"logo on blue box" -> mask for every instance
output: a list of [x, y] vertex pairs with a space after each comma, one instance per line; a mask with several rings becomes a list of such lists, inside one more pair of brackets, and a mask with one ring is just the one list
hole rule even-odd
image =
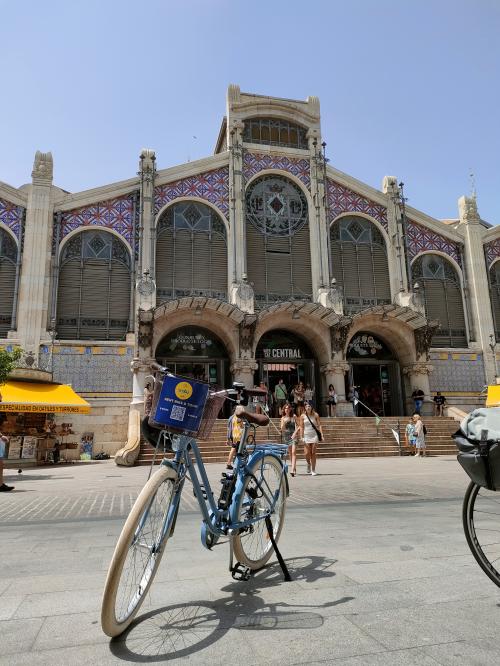
[[199, 430], [209, 389], [208, 384], [169, 375], [164, 378], [154, 417], [155, 421], [162, 424], [166, 427], [187, 432], [195, 433]]

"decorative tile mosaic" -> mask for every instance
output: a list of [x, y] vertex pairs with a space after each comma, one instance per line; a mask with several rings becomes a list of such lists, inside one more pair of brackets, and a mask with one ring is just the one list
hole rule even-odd
[[483, 358], [481, 353], [473, 354], [462, 353], [436, 352], [430, 353], [430, 363], [434, 366], [434, 371], [429, 375], [431, 391], [471, 391], [480, 391], [484, 388], [485, 380]]
[[71, 384], [76, 391], [85, 392], [98, 392], [117, 393], [130, 392], [132, 388], [132, 374], [130, 365], [134, 351], [129, 347], [105, 347], [77, 346], [59, 347], [55, 346], [54, 350], [53, 365], [55, 381]]
[[252, 177], [261, 171], [268, 169], [280, 169], [288, 172], [299, 178], [309, 189], [310, 185], [310, 164], [309, 159], [269, 155], [252, 153], [245, 151], [243, 159], [243, 173], [246, 180]]
[[438, 250], [451, 257], [461, 266], [461, 260], [460, 245], [423, 226], [418, 224], [412, 220], [408, 220], [407, 231], [408, 245], [410, 260], [412, 260], [420, 253], [426, 251]]
[[327, 187], [330, 222], [342, 213], [352, 213], [361, 212], [371, 216], [383, 225], [386, 230], [388, 229], [387, 215], [387, 211], [386, 207], [371, 200], [328, 178]]
[[494, 261], [500, 257], [500, 238], [499, 238], [485, 244], [484, 249], [487, 262], [488, 269]]
[[[112, 229], [125, 239], [137, 251], [137, 239], [132, 238], [134, 229], [133, 220], [134, 202], [135, 194], [130, 194], [125, 196], [100, 202], [62, 213], [61, 222], [60, 241], [73, 230], [94, 225]], [[53, 223], [57, 224], [57, 217]]]
[[227, 217], [229, 209], [229, 170], [227, 166], [219, 169], [210, 171], [192, 176], [162, 185], [156, 187], [154, 191], [155, 199], [155, 204], [154, 209], [156, 213], [169, 202], [181, 197], [198, 197], [206, 200], [216, 206]]
[[4, 223], [16, 236], [19, 240], [23, 213], [23, 209], [20, 207], [4, 199], [0, 198], [0, 222]]

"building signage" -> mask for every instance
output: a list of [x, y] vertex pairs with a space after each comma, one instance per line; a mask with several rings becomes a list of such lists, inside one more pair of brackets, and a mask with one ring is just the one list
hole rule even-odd
[[267, 348], [263, 349], [264, 359], [301, 359], [302, 357], [301, 350], [296, 348]]
[[153, 419], [157, 424], [161, 424], [178, 432], [195, 433], [199, 430], [204, 409], [208, 394], [209, 388], [207, 384], [170, 375], [166, 375], [164, 379], [156, 405], [153, 409]]
[[387, 359], [391, 358], [392, 356], [391, 352], [383, 342], [374, 336], [368, 333], [363, 332], [355, 335], [349, 343], [347, 349], [347, 353], [348, 357]]

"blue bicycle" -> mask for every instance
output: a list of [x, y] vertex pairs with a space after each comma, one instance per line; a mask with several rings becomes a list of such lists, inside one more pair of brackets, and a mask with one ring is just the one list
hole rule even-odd
[[[101, 621], [103, 632], [112, 637], [121, 634], [130, 624], [136, 615], [155, 576], [169, 539], [173, 536], [185, 480], [189, 477], [203, 517], [201, 535], [203, 545], [210, 550], [221, 537], [227, 537], [230, 545], [230, 569], [234, 578], [246, 580], [251, 572], [262, 568], [270, 558], [274, 548], [287, 579], [288, 573], [276, 545], [283, 527], [288, 489], [286, 457], [288, 446], [271, 443], [255, 444], [255, 426], [266, 426], [269, 421], [268, 415], [247, 413], [241, 405], [237, 407], [238, 416], [243, 421], [242, 436], [237, 450], [233, 472], [223, 474], [221, 491], [217, 501], [211, 488], [195, 437], [166, 429], [153, 433], [146, 423], [145, 435], [157, 449], [174, 453], [173, 459], [163, 458], [158, 469], [150, 478], [139, 495], [126, 521], [119, 538], [109, 567], [102, 604]], [[243, 390], [243, 385], [234, 384], [233, 389], [209, 392], [198, 436], [207, 437], [225, 399], [232, 399]], [[156, 377], [169, 376], [168, 369], [155, 365]], [[233, 555], [237, 562], [233, 567]]]

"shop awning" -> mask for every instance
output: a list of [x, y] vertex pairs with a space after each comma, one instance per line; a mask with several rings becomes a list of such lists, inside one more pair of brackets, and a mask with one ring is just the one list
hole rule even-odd
[[82, 398], [68, 385], [52, 383], [40, 383], [30, 382], [8, 381], [0, 387], [1, 398], [0, 403], [0, 412], [7, 412], [63, 413], [74, 413], [85, 414], [90, 412], [90, 405]]
[[487, 394], [486, 407], [496, 407], [500, 406], [500, 385], [490, 385], [488, 387]]

